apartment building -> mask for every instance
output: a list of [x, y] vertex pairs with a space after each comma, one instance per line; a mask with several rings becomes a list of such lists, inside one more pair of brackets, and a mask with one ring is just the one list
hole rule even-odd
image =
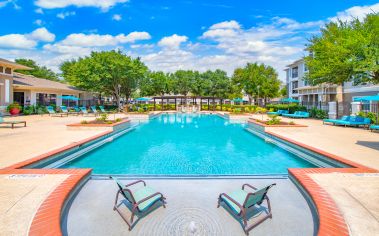
[[379, 93], [379, 85], [367, 84], [357, 86], [353, 85], [353, 82], [347, 82], [340, 86], [328, 84], [324, 84], [315, 86], [310, 85], [304, 80], [304, 76], [307, 71], [307, 67], [305, 64], [303, 59], [300, 59], [287, 66], [286, 70], [286, 77], [287, 91], [288, 97], [296, 99], [304, 103], [332, 102], [333, 101], [344, 102], [351, 103], [355, 97], [360, 97], [364, 96], [375, 95]]

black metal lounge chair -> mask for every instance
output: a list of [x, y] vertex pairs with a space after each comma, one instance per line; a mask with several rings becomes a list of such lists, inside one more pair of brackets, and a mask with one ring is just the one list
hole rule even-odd
[[[124, 185], [115, 177], [110, 177], [116, 182], [119, 189], [117, 192], [116, 196], [113, 210], [116, 210], [128, 225], [129, 227], [129, 231], [132, 229], [134, 216], [139, 213], [145, 213], [152, 209], [156, 202], [161, 202], [165, 209], [165, 197], [159, 192], [154, 191], [152, 188], [146, 186], [146, 183], [142, 180], [140, 180]], [[120, 203], [119, 205], [118, 200], [120, 193], [124, 197], [127, 202], [131, 204], [131, 213], [130, 222], [122, 213], [119, 209]], [[143, 183], [143, 186], [135, 190], [131, 189], [130, 187], [135, 185], [139, 183]]]
[[[275, 185], [275, 183], [270, 185], [259, 190], [256, 188], [248, 184], [243, 184], [241, 189], [233, 192], [229, 194], [223, 193], [219, 194], [218, 203], [217, 207], [219, 208], [221, 203], [224, 202], [227, 207], [231, 210], [230, 212], [238, 218], [243, 218], [243, 228], [247, 236], [249, 231], [267, 219], [272, 217], [270, 201], [267, 195], [268, 190]], [[260, 206], [264, 201], [266, 199], [268, 210], [267, 215], [259, 220], [255, 223], [249, 226], [247, 224], [248, 219], [247, 214], [248, 209], [256, 205]], [[255, 191], [252, 192], [245, 190], [245, 186], [250, 188]]]

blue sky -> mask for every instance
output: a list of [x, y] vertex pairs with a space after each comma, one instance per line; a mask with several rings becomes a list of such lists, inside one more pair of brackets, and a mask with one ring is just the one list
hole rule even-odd
[[139, 56], [152, 70], [174, 71], [178, 69], [194, 69], [201, 70], [221, 68], [231, 74], [236, 67], [255, 61], [270, 64], [279, 72], [280, 78], [284, 79], [283, 70], [286, 64], [304, 55], [304, 45], [312, 34], [317, 34], [322, 25], [338, 17], [348, 21], [352, 16], [362, 18], [366, 13], [374, 11], [379, 12], [379, 1], [336, 0], [332, 1], [275, 1], [271, 0], [259, 1], [234, 1], [216, 0], [212, 1], [186, 0], [169, 1], [165, 0], [146, 1], [128, 0], [38, 0], [31, 1], [23, 0], [0, 0], [0, 13], [4, 27], [0, 27], [0, 57], [12, 60], [21, 57], [31, 58], [57, 71], [61, 63], [65, 60], [87, 55], [93, 50], [121, 49], [133, 57]]

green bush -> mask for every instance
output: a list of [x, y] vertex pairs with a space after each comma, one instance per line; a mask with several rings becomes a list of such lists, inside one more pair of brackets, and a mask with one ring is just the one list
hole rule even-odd
[[370, 112], [366, 112], [368, 113], [361, 111], [356, 115], [361, 116], [367, 118], [369, 118], [371, 121], [371, 123], [376, 123], [378, 117], [379, 118], [376, 113]]
[[266, 108], [269, 110], [273, 109], [274, 111], [281, 110], [289, 110], [289, 113], [294, 113], [296, 111], [307, 111], [306, 107], [304, 106], [299, 105], [299, 104], [292, 103], [290, 104], [270, 104], [266, 105]]
[[16, 108], [20, 110], [21, 112], [22, 108], [19, 104], [20, 103], [15, 102], [13, 103], [9, 105], [8, 104], [7, 110], [8, 112], [12, 109]]
[[328, 116], [327, 112], [316, 108], [313, 108], [309, 110], [310, 116], [314, 118], [320, 119], [324, 119], [328, 117]]
[[276, 115], [274, 115], [270, 117], [272, 118], [270, 119], [266, 122], [268, 125], [275, 125], [280, 124], [281, 119]]

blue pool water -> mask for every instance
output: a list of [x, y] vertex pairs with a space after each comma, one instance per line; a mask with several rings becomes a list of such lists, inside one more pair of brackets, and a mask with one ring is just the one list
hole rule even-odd
[[262, 139], [244, 130], [244, 124], [232, 124], [216, 115], [194, 114], [164, 114], [144, 124], [139, 125], [136, 129], [69, 163], [60, 168], [93, 168], [93, 174], [116, 174], [159, 175], [225, 175], [274, 174], [287, 173], [287, 168], [294, 167], [306, 168], [314, 166], [300, 158], [272, 144], [267, 143]]

